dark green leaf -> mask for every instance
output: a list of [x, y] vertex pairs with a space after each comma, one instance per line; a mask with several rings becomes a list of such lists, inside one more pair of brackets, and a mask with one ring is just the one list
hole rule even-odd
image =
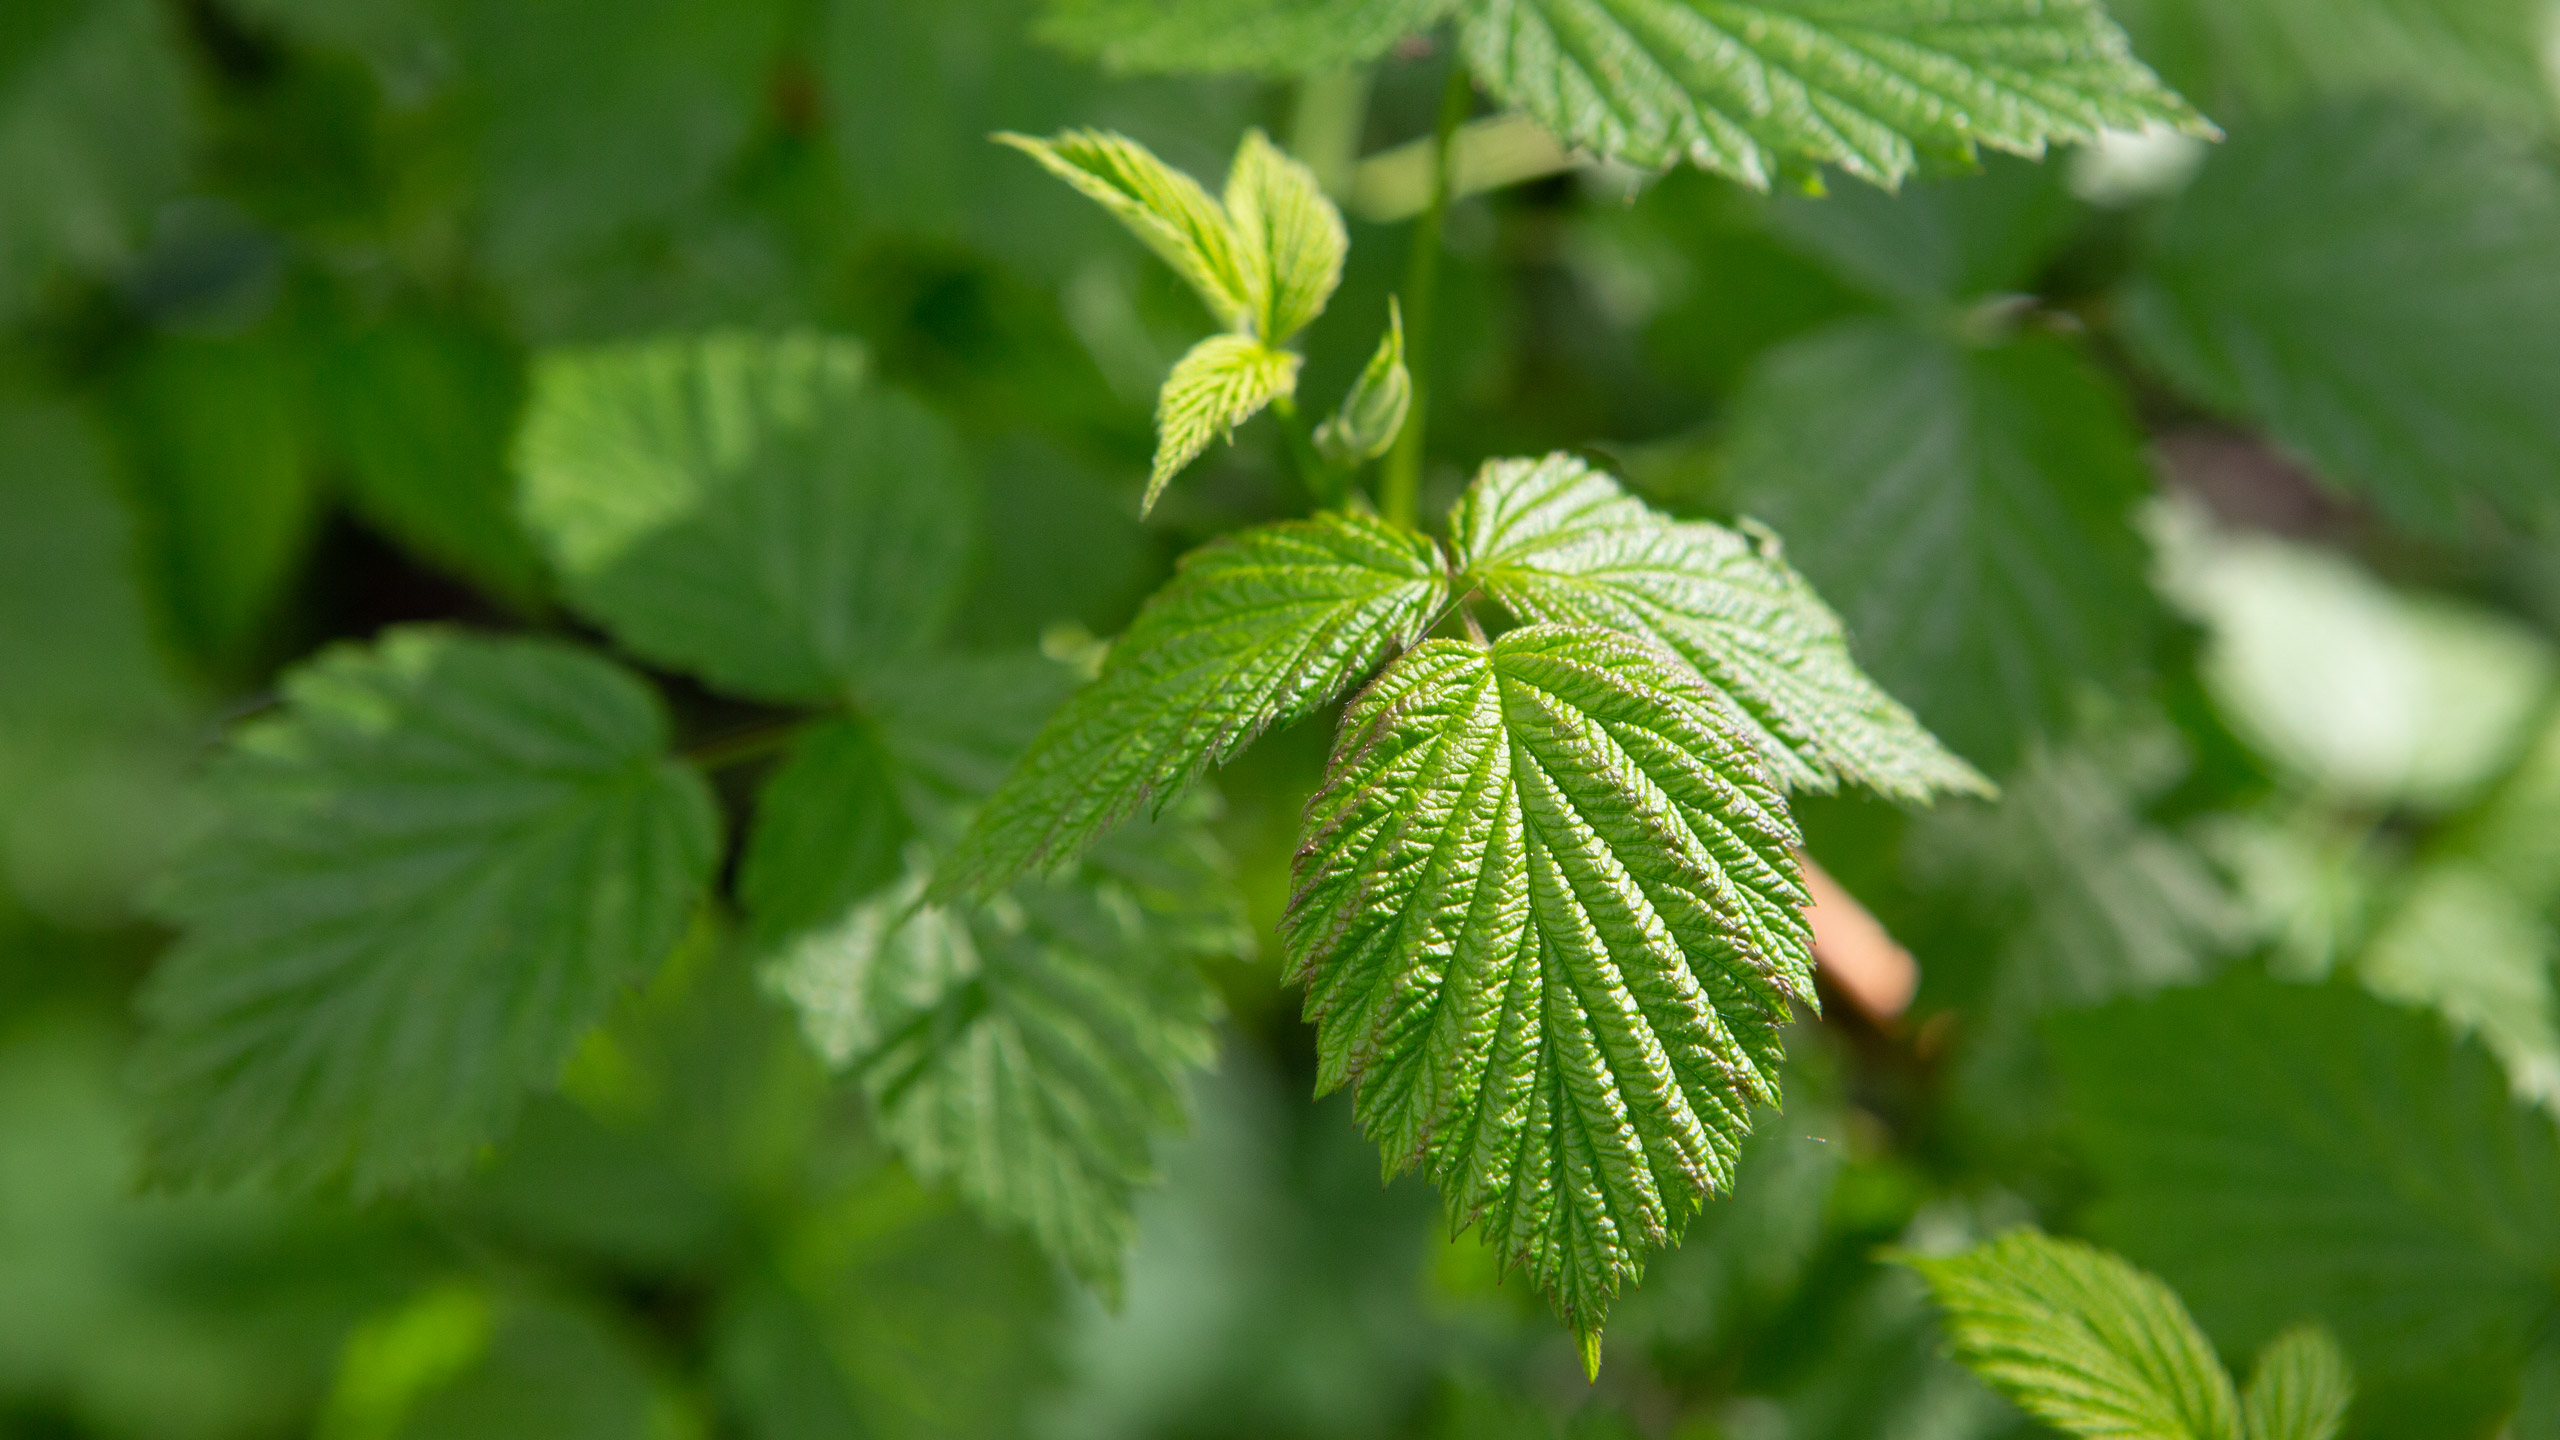
[[507, 453], [523, 398], [522, 359], [500, 334], [432, 314], [401, 315], [345, 338], [326, 353], [317, 381], [332, 443], [344, 463], [350, 501], [367, 519], [429, 561], [522, 605], [541, 594], [540, 563], [514, 512], [514, 480]]
[[1246, 531], [1193, 552], [1112, 649], [1101, 676], [1046, 725], [1019, 766], [994, 795], [936, 881], [936, 897], [993, 894], [1029, 868], [1065, 864], [1110, 827], [1145, 805], [1166, 803], [1212, 766], [1228, 761], [1268, 725], [1288, 723], [1324, 704], [1422, 633], [1448, 595], [1438, 547], [1418, 536], [1357, 515], [1329, 515]]
[[1727, 1188], [1754, 1106], [1774, 1103], [1789, 1000], [1813, 1004], [1805, 893], [1792, 853], [1797, 834], [1744, 721], [1660, 649], [1608, 631], [1539, 624], [1485, 646], [1430, 640], [1397, 662], [1350, 706], [1325, 787], [1310, 804], [1284, 936], [1318, 1030], [1320, 1087], [1358, 1082], [1358, 1113], [1394, 1171], [1420, 1164], [1442, 1188], [1454, 1223], [1484, 1222], [1486, 1240], [1551, 1296], [1593, 1364], [1608, 1303], [1709, 1195]]
[[145, 575], [161, 601], [163, 627], [192, 655], [220, 672], [240, 668], [253, 659], [309, 546], [319, 512], [297, 373], [279, 346], [262, 336], [177, 336], [160, 339], [122, 376], [116, 397], [119, 436], [128, 444], [146, 558]]
[[502, 0], [440, 0], [445, 36], [459, 61], [461, 102], [476, 125], [487, 246], [501, 270], [523, 276], [578, 258], [635, 223], [666, 219], [716, 180], [752, 132], [783, 37], [788, 6], [777, 0], [744, 0], [712, 5], [693, 0], [556, 0], [532, 9]]
[[1947, 1317], [1958, 1357], [2023, 1409], [2071, 1434], [2120, 1440], [2242, 1440], [2239, 1402], [2230, 1378], [2176, 1295], [2157, 1279], [2094, 1247], [2021, 1229], [1957, 1256], [1906, 1261], [1928, 1279]]
[[2055, 1056], [2069, 1087], [2077, 1134], [2104, 1185], [2093, 1227], [2171, 1281], [2221, 1345], [2245, 1353], [2302, 1319], [2318, 1319], [2340, 1336], [2374, 1400], [2397, 1405], [2418, 1432], [2463, 1433], [2463, 1419], [2493, 1420], [2508, 1400], [2524, 1355], [2560, 1298], [2560, 1138], [2548, 1113], [2513, 1100], [2499, 1065], [2478, 1045], [2453, 1039], [2432, 1015], [2396, 1008], [2350, 987], [2300, 987], [2241, 977], [2054, 1021]]
[[853, 905], [901, 877], [908, 845], [920, 835], [948, 842], [974, 806], [991, 794], [1042, 724], [1074, 687], [1071, 669], [1036, 655], [936, 658], [915, 664], [866, 706], [861, 716], [820, 722], [802, 734], [761, 790], [738, 886], [755, 944], [767, 950], [797, 934], [840, 922]]
[[1463, 583], [1476, 585], [1524, 621], [1602, 626], [1653, 640], [1681, 656], [1736, 702], [1749, 717], [1768, 762], [1790, 783], [1824, 790], [1843, 778], [1903, 800], [1925, 800], [1943, 792], [1988, 793], [1990, 784], [1922, 729], [1912, 715], [1856, 667], [1838, 618], [1784, 560], [1772, 536], [1753, 537], [1712, 524], [1674, 521], [1624, 493], [1615, 480], [1561, 453], [1539, 461], [1497, 461], [1486, 467], [1451, 515]]
[[2040, 157], [2050, 143], [2090, 139], [2104, 129], [2162, 125], [2208, 135], [2212, 129], [2133, 57], [2122, 34], [2093, 0], [1888, 0], [1843, 5], [1834, 0], [1470, 0], [1461, 27], [1467, 62], [1496, 95], [1529, 111], [1568, 145], [1641, 165], [1666, 167], [1684, 160], [1764, 188], [1783, 175], [1826, 163], [1889, 188], [1910, 174], [1923, 154], [1971, 157], [1977, 146]]
[[894, 765], [871, 721], [850, 718], [821, 722], [800, 736], [761, 790], [738, 881], [739, 895], [757, 945], [764, 948], [805, 930], [838, 920], [854, 903], [900, 876], [914, 827], [898, 795]]
[[1350, 67], [1375, 58], [1396, 41], [1431, 26], [1460, 0], [1052, 0], [1039, 33], [1060, 47], [1097, 57], [1116, 71], [1247, 72], [1281, 75], [1305, 74]]
[[650, 691], [611, 664], [549, 642], [484, 640], [430, 628], [394, 631], [376, 647], [332, 650], [288, 679], [284, 712], [244, 729], [209, 776], [218, 821], [173, 875], [164, 905], [185, 934], [154, 976], [142, 1004], [151, 1029], [138, 1065], [153, 1103], [152, 1155], [163, 1174], [215, 1178], [264, 1173], [295, 1181], [349, 1180], [363, 1192], [453, 1170], [504, 1127], [525, 1090], [548, 1083], [613, 995], [669, 953], [711, 870], [719, 842], [713, 803], [701, 779], [666, 756], [666, 721]]
[[865, 384], [863, 353], [852, 344], [806, 336], [772, 338], [726, 335], [556, 354], [541, 365], [520, 451], [526, 517], [562, 572], [570, 599], [637, 653], [756, 698], [821, 703], [911, 657], [935, 637], [959, 596], [975, 497], [957, 442], [944, 424], [912, 399]]
[[2551, 13], [2542, 0], [2112, 0], [2110, 8], [2159, 68], [2217, 115], [2232, 106], [2271, 114], [2291, 110], [2323, 97], [2395, 93], [2531, 126], [2552, 120], [2554, 92], [2544, 58]]
[[2120, 397], [2062, 342], [2037, 337], [1976, 349], [1884, 321], [1835, 326], [1770, 355], [1736, 399], [1727, 461], [1734, 501], [1788, 538], [1791, 555], [1842, 614], [1860, 659], [1933, 730], [1974, 762], [2001, 767], [2036, 730], [2060, 731], [2082, 686], [2119, 678], [2142, 656], [2153, 606], [2130, 513], [2151, 482]]
[[130, 262], [155, 208], [179, 189], [195, 116], [188, 102], [185, 57], [176, 42], [177, 15], [147, 0], [90, 0], [52, 4], [15, 0], [0, 22], [0, 192], [10, 199], [0, 210], [0, 319], [13, 318], [62, 264], [106, 272]]
[[2474, 495], [2532, 512], [2547, 510], [2560, 453], [2560, 179], [2540, 155], [2475, 124], [2380, 100], [2313, 111], [2278, 125], [2245, 131], [2216, 155], [2161, 228], [2142, 276], [2125, 299], [2125, 325], [2143, 353], [2185, 391], [2222, 412], [2260, 425], [2335, 485], [2369, 496], [2397, 518], [2441, 528], [2455, 524]]

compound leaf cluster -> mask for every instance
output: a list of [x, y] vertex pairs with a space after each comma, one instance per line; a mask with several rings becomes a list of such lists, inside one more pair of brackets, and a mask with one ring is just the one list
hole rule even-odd
[[1241, 141], [1220, 200], [1137, 142], [1115, 134], [1075, 130], [1047, 140], [1012, 134], [998, 136], [1106, 208], [1187, 281], [1230, 332], [1201, 341], [1178, 362], [1160, 394], [1156, 418], [1158, 445], [1141, 511], [1150, 510], [1173, 478], [1214, 442], [1273, 403], [1294, 397], [1301, 357], [1282, 347], [1322, 312], [1340, 282], [1348, 241], [1342, 218], [1309, 169], [1281, 152], [1258, 130], [1249, 130]]
[[[1494, 461], [1453, 511], [1451, 547], [1363, 516], [1335, 514], [1242, 532], [1192, 554], [1111, 651], [1098, 680], [1060, 709], [945, 863], [929, 898], [992, 897], [1030, 870], [1066, 866], [1131, 812], [1164, 803], [1267, 726], [1300, 717], [1386, 666], [1349, 706], [1323, 790], [1308, 809], [1284, 940], [1319, 1031], [1322, 1086], [1358, 1085], [1357, 1109], [1393, 1171], [1420, 1166], [1443, 1187], [1456, 1223], [1484, 1223], [1486, 1238], [1552, 1296], [1593, 1359], [1609, 1301], [1730, 1177], [1753, 1107], [1773, 1102], [1790, 1003], [1812, 1004], [1810, 939], [1786, 788], [1856, 780], [1905, 799], [1989, 788], [1849, 661], [1838, 621], [1764, 539], [1659, 515], [1577, 460]], [[1450, 605], [1489, 596], [1526, 624], [1497, 638], [1422, 639]]]

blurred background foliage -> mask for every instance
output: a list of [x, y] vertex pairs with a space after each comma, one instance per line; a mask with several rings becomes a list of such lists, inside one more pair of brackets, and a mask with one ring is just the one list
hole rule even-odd
[[[838, 332], [961, 428], [985, 497], [956, 642], [981, 649], [1112, 633], [1188, 544], [1294, 505], [1274, 437], [1253, 428], [1138, 523], [1154, 385], [1199, 325], [1177, 282], [987, 133], [1112, 126], [1203, 175], [1260, 123], [1358, 202], [1346, 289], [1308, 339], [1316, 395], [1348, 385], [1384, 317], [1413, 203], [1395, 149], [1430, 131], [1448, 46], [1409, 42], [1363, 76], [1294, 83], [1120, 77], [1038, 42], [1029, 0], [6, 0], [0, 7], [0, 1435], [35, 1437], [1360, 1436], [1951, 1440], [2042, 1433], [1948, 1361], [1918, 1279], [1877, 1262], [1878, 1247], [1949, 1248], [2020, 1220], [2100, 1238], [2176, 1284], [2230, 1358], [2302, 1317], [2326, 1321], [2356, 1359], [2359, 1435], [2560, 1437], [2560, 501], [2560, 30], [2545, 0], [2113, 0], [2140, 53], [2229, 132], [2217, 147], [2147, 135], [1881, 190], [1764, 197], [1697, 173], [1565, 167], [1458, 203], [1431, 350], [1431, 513], [1485, 456], [1586, 447], [1670, 509], [1766, 521], [1849, 621], [1863, 661], [2006, 792], [1915, 816], [1849, 797], [1804, 802], [1811, 850], [1920, 961], [1917, 1005], [1882, 1024], [1843, 1004], [1798, 1028], [1787, 1112], [1752, 1139], [1739, 1184], [1618, 1310], [1596, 1388], [1547, 1314], [1409, 1180], [1382, 1187], [1341, 1098], [1309, 1106], [1311, 1043], [1268, 958], [1216, 966], [1228, 1017], [1187, 1138], [1168, 1149], [1116, 1307], [907, 1176], [745, 969], [715, 915], [462, 1184], [372, 1204], [136, 1191], [129, 996], [164, 941], [144, 906], [209, 744], [316, 645], [414, 619], [561, 630], [552, 577], [518, 525], [509, 455], [533, 354], [557, 344], [743, 326]], [[1223, 820], [1257, 933], [1268, 937], [1327, 727], [1310, 722], [1227, 771]], [[669, 680], [689, 737], [728, 723], [719, 701]]]

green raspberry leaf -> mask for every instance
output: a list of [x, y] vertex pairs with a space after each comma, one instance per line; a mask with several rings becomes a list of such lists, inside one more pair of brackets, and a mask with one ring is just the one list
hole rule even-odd
[[956, 838], [969, 810], [991, 793], [1052, 712], [1074, 688], [1074, 671], [1037, 654], [936, 657], [912, 667], [855, 715], [820, 721], [801, 733], [760, 791], [740, 873], [739, 891], [754, 946], [767, 953], [801, 933], [840, 921], [851, 907], [902, 877], [910, 844], [919, 837], [944, 845]]
[[1223, 203], [1236, 237], [1253, 305], [1254, 328], [1269, 347], [1284, 344], [1321, 314], [1340, 282], [1349, 240], [1341, 214], [1325, 196], [1312, 170], [1276, 148], [1259, 129], [1247, 130], [1231, 166]]
[[1150, 511], [1172, 479], [1219, 439], [1231, 437], [1233, 429], [1266, 408], [1273, 400], [1294, 394], [1302, 357], [1288, 351], [1275, 350], [1248, 336], [1221, 334], [1201, 341], [1178, 362], [1161, 390], [1156, 416], [1158, 442], [1141, 514]]
[[1443, 1190], [1453, 1224], [1485, 1223], [1485, 1240], [1547, 1292], [1591, 1359], [1609, 1303], [1709, 1195], [1727, 1189], [1754, 1106], [1775, 1103], [1789, 1001], [1815, 1005], [1795, 827], [1748, 724], [1665, 651], [1607, 630], [1538, 625], [1508, 633], [1490, 645], [1435, 639], [1411, 650], [1349, 707], [1325, 786], [1309, 805], [1283, 937], [1318, 1031], [1320, 1087], [1358, 1084], [1357, 1113], [1394, 1171], [1420, 1165]]
[[2118, 681], [2144, 658], [2155, 602], [2145, 577], [2146, 550], [2131, 519], [2153, 482], [2121, 394], [2061, 340], [2040, 336], [1974, 348], [1896, 321], [1855, 319], [1821, 330], [1768, 355], [1735, 399], [1725, 463], [1733, 501], [1787, 537], [1790, 556], [1842, 613], [1861, 659], [1940, 736], [1972, 762], [2004, 770], [2033, 735], [2065, 732], [2084, 686]]
[[1373, 60], [1399, 40], [1428, 28], [1458, 4], [1458, 0], [1050, 0], [1040, 36], [1064, 49], [1093, 56], [1118, 72], [1248, 73], [1299, 75], [1348, 68]]
[[2120, 1440], [2242, 1440], [2239, 1404], [2231, 1380], [2178, 1297], [2162, 1281], [2095, 1247], [2021, 1229], [1954, 1257], [1905, 1260], [1927, 1279], [1946, 1314], [1956, 1354], [1966, 1365], [2028, 1413], [2074, 1435]]
[[1214, 1056], [1217, 1003], [1195, 959], [1245, 948], [1232, 912], [1204, 919], [1200, 897], [1228, 893], [1221, 859], [1197, 827], [1166, 825], [1122, 837], [1098, 851], [1072, 880], [1025, 882], [987, 906], [950, 908], [924, 903], [924, 871], [852, 909], [838, 924], [811, 934], [767, 966], [766, 982], [797, 1007], [810, 1040], [830, 1062], [858, 1078], [891, 1141], [923, 1180], [950, 1184], [990, 1219], [1024, 1229], [1088, 1282], [1111, 1294], [1133, 1234], [1132, 1195], [1155, 1178], [1150, 1136], [1185, 1123], [1183, 1078]]
[[1327, 703], [1393, 653], [1420, 637], [1448, 597], [1447, 579], [1437, 548], [1428, 539], [1363, 516], [1329, 513], [1228, 536], [1186, 556], [1177, 575], [1148, 602], [1109, 655], [1101, 675], [1054, 716], [979, 815], [936, 881], [935, 899], [993, 895], [1030, 868], [1068, 863], [1111, 827], [1146, 805], [1163, 805], [1214, 765], [1228, 761], [1266, 727], [1291, 721]]
[[2100, 1188], [2092, 1230], [2173, 1282], [2226, 1353], [2247, 1353], [2309, 1317], [2335, 1332], [2357, 1369], [2360, 1426], [2376, 1434], [2491, 1433], [2514, 1403], [2514, 1380], [2560, 1302], [2560, 1134], [2548, 1111], [2517, 1098], [2492, 1053], [2422, 1011], [2398, 1008], [2349, 985], [2303, 986], [2235, 975], [2213, 984], [2054, 1018], [2050, 1050], [2066, 1084], [2076, 1139]]
[[2481, 496], [2521, 514], [2541, 513], [2560, 465], [2560, 179], [2536, 147], [2484, 125], [2388, 100], [2324, 106], [2279, 123], [2242, 131], [2205, 168], [2158, 229], [2147, 264], [2124, 300], [2127, 332], [2145, 356], [2182, 390], [2222, 413], [2257, 424], [2335, 487], [2369, 497], [2396, 519], [2452, 535]]
[[1741, 705], [1770, 764], [1791, 784], [1823, 791], [1845, 778], [1901, 800], [1924, 801], [1939, 793], [1990, 793], [1990, 782], [1934, 739], [1914, 717], [1855, 665], [1840, 620], [1780, 556], [1774, 542], [1706, 523], [1677, 521], [1628, 496], [1613, 479], [1566, 454], [1538, 460], [1502, 460], [1487, 465], [1451, 515], [1463, 577], [1523, 621], [1601, 626], [1654, 640], [1681, 657]]
[[972, 481], [950, 428], [916, 401], [866, 383], [863, 351], [852, 343], [802, 335], [771, 337], [732, 334], [559, 353], [542, 361], [519, 451], [524, 514], [563, 576], [570, 601], [635, 653], [754, 699], [824, 704], [928, 646], [961, 596], [974, 513]]
[[1113, 215], [1190, 284], [1223, 326], [1239, 329], [1258, 316], [1257, 292], [1240, 239], [1224, 208], [1192, 177], [1169, 166], [1139, 142], [1106, 131], [1069, 131], [1047, 140], [1009, 132], [994, 138], [1029, 155]]
[[427, 628], [393, 631], [375, 647], [333, 649], [287, 678], [283, 712], [242, 730], [207, 780], [218, 819], [172, 875], [163, 908], [184, 933], [143, 994], [148, 1030], [137, 1064], [151, 1110], [152, 1162], [165, 1175], [218, 1181], [261, 1173], [297, 1183], [348, 1181], [361, 1194], [455, 1171], [505, 1128], [525, 1091], [548, 1084], [621, 985], [642, 976], [670, 952], [710, 876], [720, 843], [716, 809], [702, 778], [667, 755], [667, 721], [653, 693], [617, 666], [554, 642], [485, 639]]
[[1569, 146], [1640, 165], [1667, 167], [1685, 160], [1758, 187], [1821, 163], [1890, 188], [1912, 173], [1924, 155], [1971, 159], [1982, 146], [2039, 158], [2050, 144], [2092, 139], [2104, 129], [2162, 126], [2207, 136], [2214, 128], [2143, 66], [2094, 0], [1473, 0], [1462, 17], [1462, 44], [1475, 75], [1500, 98], [1526, 110]]
[[2333, 1440], [2341, 1431], [2355, 1394], [2351, 1367], [2334, 1339], [2318, 1326], [2301, 1326], [2281, 1334], [2261, 1352], [2244, 1399], [2247, 1440]]

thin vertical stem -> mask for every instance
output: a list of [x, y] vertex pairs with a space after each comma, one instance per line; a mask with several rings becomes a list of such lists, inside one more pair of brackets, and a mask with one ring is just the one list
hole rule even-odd
[[1414, 384], [1407, 422], [1388, 458], [1381, 483], [1381, 514], [1393, 524], [1415, 526], [1431, 384], [1429, 365], [1438, 270], [1452, 188], [1452, 153], [1455, 136], [1466, 118], [1474, 97], [1463, 58], [1453, 55], [1434, 134], [1431, 198], [1413, 233], [1401, 301], [1405, 320], [1408, 363]]

